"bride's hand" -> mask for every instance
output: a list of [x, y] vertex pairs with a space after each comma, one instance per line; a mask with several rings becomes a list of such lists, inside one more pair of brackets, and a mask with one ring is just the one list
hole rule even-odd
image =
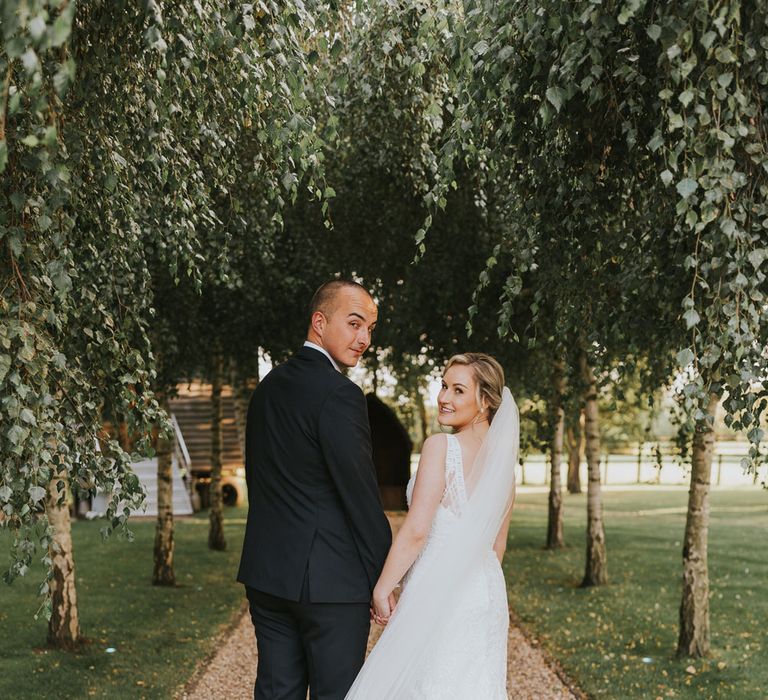
[[393, 611], [392, 598], [392, 594], [384, 594], [374, 588], [372, 604], [373, 619], [376, 624], [382, 625], [386, 625]]

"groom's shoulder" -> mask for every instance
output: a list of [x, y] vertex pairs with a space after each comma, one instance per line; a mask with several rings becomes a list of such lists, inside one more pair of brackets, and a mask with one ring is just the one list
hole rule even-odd
[[318, 358], [311, 354], [300, 351], [276, 366], [265, 376], [265, 381], [271, 377], [274, 384], [293, 383], [299, 384], [307, 388], [317, 387], [325, 392], [334, 391], [340, 388], [349, 386], [356, 387], [358, 386], [323, 358]]

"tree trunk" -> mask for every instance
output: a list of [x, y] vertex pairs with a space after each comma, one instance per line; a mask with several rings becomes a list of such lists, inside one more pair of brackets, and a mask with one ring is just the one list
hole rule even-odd
[[226, 550], [226, 544], [223, 527], [223, 501], [221, 477], [222, 471], [222, 412], [223, 357], [220, 351], [215, 353], [213, 360], [212, 393], [211, 448], [211, 473], [209, 497], [210, 501], [210, 521], [208, 545], [210, 549], [221, 551]]
[[67, 491], [67, 478], [63, 470], [59, 475], [55, 476], [50, 483], [47, 501], [47, 512], [49, 523], [53, 531], [53, 535], [49, 553], [52, 560], [53, 576], [49, 584], [52, 608], [51, 615], [48, 625], [47, 639], [49, 644], [59, 649], [74, 650], [78, 648], [81, 640], [75, 580], [75, 567], [73, 553], [70, 512], [66, 499], [59, 505], [58, 500], [61, 493]]
[[[172, 475], [172, 459], [173, 441], [158, 428], [156, 452], [157, 456], [157, 517], [154, 546], [154, 564], [152, 580], [153, 585], [174, 586], [176, 582], [173, 562], [174, 552], [174, 531], [173, 508]], [[164, 395], [159, 395], [160, 404], [163, 409], [168, 411], [168, 401]]]
[[[580, 468], [582, 452], [583, 434], [579, 427], [578, 433], [571, 424], [567, 430], [568, 458], [568, 466], [567, 489], [570, 494], [578, 494], [582, 493], [580, 475]], [[578, 415], [580, 420], [581, 414]]]
[[233, 403], [235, 415], [235, 420], [238, 436], [239, 443], [243, 454], [245, 449], [245, 437], [247, 421], [247, 412], [251, 396], [259, 382], [258, 365], [256, 368], [256, 376], [252, 378], [245, 376], [235, 367], [231, 374]]
[[248, 400], [244, 397], [246, 392], [243, 378], [234, 370], [231, 375], [232, 395], [235, 423], [238, 439], [238, 443], [241, 447], [244, 451]]
[[376, 346], [372, 346], [368, 355], [367, 356], [367, 361], [369, 364], [372, 375], [372, 394], [377, 397], [378, 389], [378, 373], [379, 363]]
[[683, 575], [682, 598], [680, 608], [680, 625], [677, 652], [678, 656], [702, 657], [708, 654], [710, 646], [708, 555], [709, 493], [714, 442], [713, 423], [718, 397], [711, 393], [706, 418], [697, 425], [693, 443], [691, 479], [683, 551]]
[[598, 412], [596, 379], [587, 358], [586, 352], [582, 350], [579, 357], [580, 371], [584, 389], [584, 401], [586, 456], [588, 468], [587, 531], [586, 564], [582, 587], [607, 584], [607, 559], [602, 512], [600, 465], [599, 418]]
[[124, 452], [131, 453], [133, 447], [131, 438], [128, 431], [128, 423], [124, 420], [120, 420], [117, 425], [117, 437], [119, 445]]
[[422, 441], [422, 445], [429, 435], [429, 422], [425, 402], [425, 398], [417, 388], [415, 395], [415, 399], [418, 411]]
[[550, 482], [547, 537], [546, 549], [555, 549], [564, 547], [561, 475], [561, 466], [563, 446], [564, 422], [563, 396], [564, 390], [563, 364], [558, 360], [553, 367], [551, 409], [550, 424], [552, 429], [550, 444]]

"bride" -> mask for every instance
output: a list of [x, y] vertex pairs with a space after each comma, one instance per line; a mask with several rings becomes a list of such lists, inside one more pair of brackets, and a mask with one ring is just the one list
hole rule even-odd
[[[506, 681], [508, 614], [505, 583], [500, 564], [505, 549], [514, 491], [514, 474], [519, 442], [519, 416], [513, 397], [504, 384], [503, 370], [495, 359], [479, 352], [453, 356], [447, 363], [438, 400], [439, 424], [453, 429], [452, 433], [434, 435], [425, 440], [417, 473], [407, 487], [409, 511], [391, 549], [373, 593], [372, 612], [374, 621], [387, 626], [347, 695], [345, 700], [507, 700]], [[395, 606], [394, 591], [403, 580], [403, 592]]]

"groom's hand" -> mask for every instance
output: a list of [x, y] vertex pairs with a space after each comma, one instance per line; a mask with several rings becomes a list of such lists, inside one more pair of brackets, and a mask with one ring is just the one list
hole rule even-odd
[[392, 594], [386, 595], [382, 595], [376, 591], [374, 593], [372, 603], [372, 618], [375, 623], [383, 626], [387, 624], [393, 610], [393, 604], [394, 600]]
[[394, 591], [389, 595], [390, 616], [394, 613], [397, 605], [397, 601], [395, 596]]

